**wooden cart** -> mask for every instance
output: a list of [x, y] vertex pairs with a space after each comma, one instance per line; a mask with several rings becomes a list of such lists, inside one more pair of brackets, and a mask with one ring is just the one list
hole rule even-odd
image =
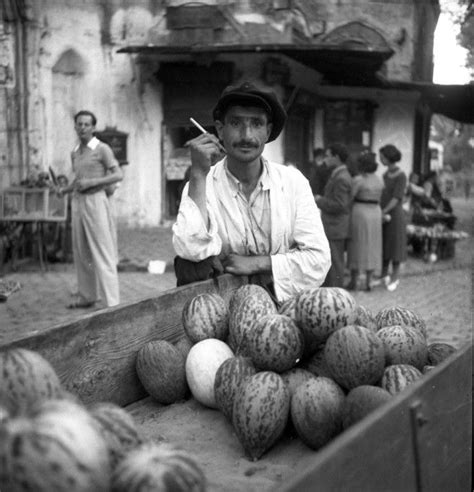
[[[201, 463], [208, 478], [210, 491], [295, 491], [358, 491], [471, 491], [471, 449], [472, 427], [471, 417], [472, 345], [464, 347], [417, 382], [356, 425], [345, 431], [318, 452], [312, 451], [293, 436], [286, 436], [257, 462], [247, 461], [229, 423], [219, 411], [205, 408], [192, 399], [165, 407], [148, 398], [135, 373], [135, 354], [145, 342], [158, 338], [176, 342], [183, 335], [181, 312], [185, 301], [201, 293], [217, 291], [227, 299], [236, 288], [246, 282], [245, 278], [225, 275], [216, 279], [170, 290], [156, 297], [90, 314], [73, 323], [58, 326], [9, 343], [0, 348], [23, 347], [38, 351], [52, 363], [67, 389], [79, 395], [85, 403], [109, 400], [128, 408], [145, 432], [151, 437], [173, 439], [173, 426], [186, 426], [186, 442], [179, 443], [191, 451]], [[196, 439], [193, 433], [198, 429], [206, 433], [219, 448], [219, 459], [211, 458], [205, 450], [210, 444]], [[274, 468], [271, 477], [267, 472], [270, 464]]]

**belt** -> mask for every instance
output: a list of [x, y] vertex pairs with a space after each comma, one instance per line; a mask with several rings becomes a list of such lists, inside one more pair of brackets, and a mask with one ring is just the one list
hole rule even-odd
[[377, 200], [370, 200], [356, 199], [353, 201], [357, 203], [374, 204], [379, 204], [379, 201]]

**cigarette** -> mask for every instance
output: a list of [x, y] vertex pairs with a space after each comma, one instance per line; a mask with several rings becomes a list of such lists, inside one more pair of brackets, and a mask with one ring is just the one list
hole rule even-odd
[[[210, 133], [206, 131], [194, 118], [190, 117], [189, 119], [192, 124], [202, 132], [200, 133], [206, 134]], [[225, 153], [226, 152], [224, 147], [219, 143], [218, 142], [218, 146], [223, 153]]]
[[192, 124], [193, 124], [204, 134], [209, 133], [193, 118], [191, 117], [189, 118]]

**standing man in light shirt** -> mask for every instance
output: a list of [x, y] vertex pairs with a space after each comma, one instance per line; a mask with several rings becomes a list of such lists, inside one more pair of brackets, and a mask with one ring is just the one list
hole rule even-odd
[[[283, 128], [286, 118], [286, 112], [273, 92], [260, 89], [252, 83], [246, 82], [238, 86], [229, 86], [224, 90], [213, 111], [213, 116], [218, 137], [205, 133], [188, 142], [191, 153], [190, 179], [184, 190], [176, 222], [173, 227], [173, 243], [178, 256], [175, 261], [178, 285], [200, 279], [201, 265], [219, 258], [223, 271], [237, 275], [246, 275], [268, 288], [280, 303], [306, 288], [319, 286], [323, 281], [330, 266], [329, 246], [308, 180], [297, 170], [268, 161], [261, 156], [266, 143], [275, 140]], [[221, 144], [227, 154], [222, 159]]]
[[67, 307], [74, 308], [92, 308], [100, 299], [108, 307], [119, 304], [119, 286], [117, 270], [117, 248], [114, 224], [107, 192], [110, 186], [122, 180], [123, 175], [110, 147], [94, 136], [97, 120], [92, 111], [78, 111], [74, 118], [75, 128], [79, 141], [71, 154], [74, 177], [70, 185], [61, 189], [59, 193], [72, 193], [72, 238], [74, 262], [77, 274], [78, 290], [77, 298]]

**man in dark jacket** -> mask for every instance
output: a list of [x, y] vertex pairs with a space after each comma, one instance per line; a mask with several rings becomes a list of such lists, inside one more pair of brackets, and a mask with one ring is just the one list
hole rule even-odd
[[335, 143], [329, 146], [326, 151], [326, 163], [331, 172], [325, 187], [323, 196], [316, 195], [315, 200], [320, 210], [323, 224], [330, 246], [332, 264], [323, 285], [327, 287], [342, 287], [344, 275], [344, 257], [345, 245], [349, 235], [349, 227], [351, 203], [351, 196], [352, 180], [346, 165], [349, 153], [344, 145]]

